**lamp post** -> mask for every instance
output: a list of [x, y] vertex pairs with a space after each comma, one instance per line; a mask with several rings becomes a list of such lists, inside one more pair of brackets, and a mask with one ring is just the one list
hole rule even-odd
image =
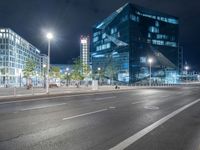
[[43, 76], [44, 84], [44, 89], [46, 86], [46, 74], [45, 67], [46, 69], [46, 64], [43, 64], [43, 74], [44, 78]]
[[189, 66], [185, 66], [186, 74], [186, 82], [188, 82], [188, 70], [190, 69]]
[[101, 69], [102, 68], [98, 67], [98, 75], [99, 77], [98, 78], [100, 84], [100, 73]]
[[47, 70], [47, 80], [46, 89], [46, 93], [49, 94], [49, 77], [50, 63], [50, 51], [51, 39], [53, 38], [53, 34], [49, 32], [47, 35], [48, 43], [48, 57]]
[[69, 75], [68, 74], [69, 68], [67, 66], [66, 71], [66, 85], [67, 87], [69, 83], [68, 79], [69, 81]]
[[150, 88], [151, 86], [151, 71], [152, 73], [151, 69], [153, 61], [153, 59], [151, 58], [148, 59], [149, 67], [150, 77], [149, 84]]

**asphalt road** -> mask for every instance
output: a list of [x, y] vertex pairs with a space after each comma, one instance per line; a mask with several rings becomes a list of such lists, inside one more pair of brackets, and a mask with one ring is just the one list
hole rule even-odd
[[123, 91], [108, 92], [93, 94], [94, 93], [72, 96], [65, 96], [28, 100], [8, 102], [0, 102], [0, 150], [124, 150], [122, 149], [131, 150], [200, 150], [200, 87], [195, 86], [193, 87], [165, 88], [166, 89], [143, 89]]

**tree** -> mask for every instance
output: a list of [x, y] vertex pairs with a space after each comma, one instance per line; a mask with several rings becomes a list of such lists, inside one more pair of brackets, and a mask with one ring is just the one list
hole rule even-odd
[[84, 78], [88, 78], [91, 77], [91, 70], [89, 65], [83, 64], [82, 65], [83, 69], [82, 73]]
[[28, 59], [25, 65], [25, 68], [23, 70], [24, 77], [26, 78], [26, 82], [28, 89], [30, 87], [32, 82], [31, 81], [31, 76], [34, 75], [35, 70], [36, 66], [36, 64], [32, 59]]
[[105, 71], [105, 76], [106, 76], [111, 80], [111, 84], [113, 84], [114, 79], [116, 78], [117, 72], [117, 68], [114, 64], [113, 66], [113, 63], [109, 63], [106, 68]]
[[50, 76], [57, 77], [55, 78], [60, 78], [60, 68], [58, 67], [52, 66], [50, 70]]
[[80, 58], [78, 58], [74, 60], [72, 68], [73, 69], [71, 74], [71, 79], [74, 80], [78, 81], [79, 83], [76, 83], [78, 88], [78, 85], [80, 83], [80, 80], [83, 80], [84, 78], [83, 74], [82, 75], [83, 67], [82, 67], [82, 61], [80, 60]]

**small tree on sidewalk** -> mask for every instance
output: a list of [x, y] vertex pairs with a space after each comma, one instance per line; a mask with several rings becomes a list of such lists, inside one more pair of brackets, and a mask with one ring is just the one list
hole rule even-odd
[[107, 76], [111, 81], [111, 86], [113, 84], [114, 80], [116, 77], [117, 71], [117, 67], [112, 63], [108, 64], [108, 65], [105, 70], [105, 76]]
[[25, 68], [23, 70], [24, 77], [26, 78], [26, 82], [27, 88], [28, 90], [32, 85], [31, 75], [32, 76], [33, 76], [35, 71], [36, 64], [33, 60], [29, 59], [28, 59], [25, 65]]
[[81, 62], [80, 58], [78, 58], [74, 60], [74, 63], [72, 67], [73, 70], [71, 74], [71, 79], [76, 81], [77, 88], [78, 86], [79, 88], [80, 81], [84, 79], [84, 77], [82, 73], [83, 69], [82, 64], [82, 60]]

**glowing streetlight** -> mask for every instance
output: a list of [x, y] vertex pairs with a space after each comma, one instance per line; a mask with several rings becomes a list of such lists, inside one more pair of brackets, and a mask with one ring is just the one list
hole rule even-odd
[[185, 66], [185, 70], [188, 71], [189, 70], [189, 66]]
[[151, 59], [150, 57], [148, 60], [150, 71], [150, 75], [149, 86], [151, 86], [151, 69], [153, 61], [152, 57]]
[[188, 70], [191, 68], [188, 66], [189, 65], [185, 66], [186, 74], [186, 83], [188, 79]]
[[99, 83], [101, 79], [99, 78], [101, 78], [100, 74], [101, 68], [99, 67], [97, 68], [98, 72], [98, 81]]
[[53, 34], [49, 32], [48, 34], [47, 32], [47, 39], [51, 40], [53, 38]]
[[47, 82], [46, 89], [46, 93], [49, 94], [49, 77], [50, 63], [50, 50], [51, 40], [53, 39], [53, 35], [50, 31], [49, 34], [48, 32], [46, 36], [48, 40], [48, 57], [47, 70]]

